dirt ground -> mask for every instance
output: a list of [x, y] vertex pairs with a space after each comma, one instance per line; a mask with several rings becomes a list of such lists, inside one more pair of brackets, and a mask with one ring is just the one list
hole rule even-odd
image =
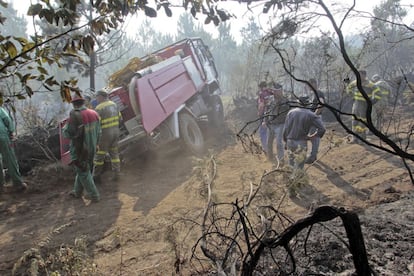
[[[171, 226], [188, 216], [200, 223], [206, 200], [203, 168], [213, 157], [217, 166], [213, 189], [216, 202], [232, 202], [245, 197], [250, 188], [250, 183], [258, 184], [264, 172], [272, 170], [272, 164], [261, 154], [246, 153], [240, 142], [235, 139], [234, 133], [228, 132], [221, 147], [215, 146], [204, 158], [198, 159], [181, 151], [172, 155], [130, 160], [124, 165], [122, 179], [115, 184], [109, 180], [98, 186], [101, 196], [100, 203], [91, 203], [85, 200], [69, 198], [67, 194], [72, 188], [73, 174], [69, 168], [54, 164], [35, 169], [26, 179], [31, 188], [24, 194], [0, 194], [0, 275], [10, 275], [14, 265], [18, 275], [35, 270], [42, 271], [42, 267], [48, 262], [47, 255], [55, 250], [76, 244], [82, 238], [87, 244], [87, 253], [92, 263], [89, 271], [83, 275], [174, 275], [177, 259], [184, 266], [189, 264], [190, 250], [199, 234], [196, 227], [189, 236], [173, 235]], [[330, 124], [321, 144], [319, 160], [312, 165], [305, 165], [310, 188], [299, 197], [275, 197], [275, 202], [284, 213], [295, 219], [300, 218], [319, 205], [334, 205], [357, 211], [361, 221], [370, 263], [378, 275], [414, 275], [414, 237], [413, 186], [401, 161], [397, 158], [378, 150], [361, 145], [347, 143], [344, 133], [334, 124]], [[340, 260], [331, 261], [331, 266], [322, 263], [328, 250], [319, 250], [319, 275], [350, 275], [352, 264], [349, 255], [339, 251]], [[285, 189], [282, 183], [271, 183], [282, 193]], [[43, 261], [33, 265], [36, 258]], [[339, 250], [334, 245], [332, 251]]]

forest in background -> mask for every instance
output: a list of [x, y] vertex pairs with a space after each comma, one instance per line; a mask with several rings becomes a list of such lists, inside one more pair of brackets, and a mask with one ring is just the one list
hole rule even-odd
[[[94, 55], [88, 56], [84, 54], [79, 58], [71, 55], [63, 56], [60, 62], [61, 69], [52, 64], [48, 70], [59, 80], [76, 79], [80, 89], [87, 94], [106, 86], [109, 76], [126, 65], [132, 57], [141, 57], [175, 41], [188, 37], [201, 37], [213, 54], [219, 72], [223, 95], [234, 97], [244, 96], [255, 98], [258, 83], [263, 80], [276, 81], [283, 84], [286, 91], [293, 91], [298, 94], [302, 94], [305, 88], [301, 83], [294, 82], [284, 68], [280, 58], [262, 39], [276, 30], [279, 25], [270, 30], [263, 29], [252, 15], [240, 30], [241, 44], [233, 37], [231, 20], [220, 23], [217, 27], [217, 37], [206, 31], [202, 20], [197, 20], [189, 13], [180, 14], [175, 35], [165, 33], [155, 28], [150, 18], [145, 19], [134, 34], [127, 33], [122, 25], [115, 31], [113, 30], [106, 35], [96, 36]], [[409, 8], [398, 5], [400, 1], [387, 0], [375, 7], [371, 16], [371, 25], [359, 34], [345, 35], [346, 47], [349, 54], [356, 65], [367, 70], [369, 75], [379, 74], [382, 78], [390, 80], [398, 76], [413, 73], [414, 41], [412, 27], [392, 22], [402, 22]], [[297, 35], [284, 39], [282, 47], [288, 55], [291, 63], [292, 73], [304, 79], [315, 78], [319, 81], [321, 89], [326, 93], [328, 98], [338, 98], [345, 86], [344, 79], [353, 78], [352, 72], [344, 62], [337, 43], [336, 35], [333, 31], [321, 29], [321, 35], [311, 37], [306, 34], [307, 28]], [[21, 95], [17, 99], [30, 98], [30, 101], [19, 101], [19, 105], [24, 107], [26, 113], [39, 113], [39, 120], [51, 121], [56, 116], [60, 119], [66, 116], [68, 105], [63, 103], [57, 90], [50, 91], [43, 88], [41, 84], [32, 85], [35, 97], [27, 97], [16, 78], [2, 80], [2, 90], [6, 90], [6, 95]], [[30, 17], [19, 16], [11, 3], [7, 9], [0, 7], [2, 14], [7, 18], [2, 29], [2, 35], [27, 36], [26, 24]], [[61, 24], [57, 26], [44, 21], [34, 20], [35, 30], [42, 35], [52, 36], [69, 29]], [[65, 36], [50, 42], [55, 52], [63, 50], [65, 46]], [[91, 20], [92, 16], [87, 4], [83, 4], [78, 9], [84, 21]], [[71, 36], [84, 35], [89, 32], [87, 27], [71, 33]], [[42, 102], [42, 110], [37, 110], [38, 102]], [[364, 12], [353, 16], [368, 17]]]
[[[254, 103], [260, 81], [277, 82], [283, 85], [285, 93], [297, 96], [310, 92], [305, 80], [313, 78], [318, 81], [320, 90], [325, 91], [326, 107], [347, 132], [355, 135], [347, 125], [353, 115], [348, 108], [352, 98], [344, 92], [348, 82], [358, 77], [357, 70], [361, 68], [367, 70], [369, 79], [376, 73], [392, 86], [393, 107], [412, 104], [402, 97], [404, 93], [412, 95], [410, 83], [414, 83], [413, 67], [414, 35], [413, 22], [409, 25], [405, 24], [410, 6], [400, 1], [384, 0], [369, 13], [356, 10], [354, 6], [337, 6], [333, 3], [305, 1], [298, 3], [290, 1], [269, 2], [263, 4], [263, 13], [273, 14], [274, 21], [271, 28], [265, 29], [252, 17], [240, 28], [241, 44], [232, 35], [231, 15], [212, 6], [208, 10], [191, 1], [191, 10], [179, 16], [176, 35], [162, 33], [152, 25], [151, 18], [157, 16], [156, 11], [148, 6], [134, 6], [132, 1], [124, 2], [132, 6], [122, 6], [123, 1], [103, 2], [66, 0], [61, 2], [42, 1], [29, 7], [28, 14], [35, 33], [27, 36], [26, 19], [18, 14], [11, 3], [7, 8], [1, 0], [2, 45], [1, 84], [6, 108], [15, 113], [19, 133], [32, 133], [39, 128], [56, 127], [58, 122], [67, 117], [71, 92], [93, 95], [94, 91], [106, 87], [109, 76], [125, 66], [132, 57], [141, 57], [159, 48], [186, 37], [200, 37], [212, 52], [218, 72], [225, 101], [231, 105], [234, 98], [243, 98]], [[376, 129], [367, 115], [369, 130], [392, 147], [392, 153], [411, 159], [413, 155], [407, 153], [406, 145], [400, 143], [401, 139], [410, 144], [412, 133], [398, 133], [399, 118], [392, 114], [384, 129]], [[125, 32], [124, 17], [139, 13], [147, 16], [134, 35]], [[359, 19], [369, 20], [370, 24], [359, 33], [346, 34], [345, 24], [356, 24]], [[218, 33], [215, 37], [204, 29], [206, 23], [215, 23]], [[162, 6], [167, 14], [171, 14], [170, 5], [167, 1]], [[201, 18], [201, 14], [206, 17], [204, 21], [193, 18]], [[328, 19], [328, 23], [318, 23], [323, 19]], [[398, 138], [390, 137], [392, 131]], [[384, 150], [381, 145], [371, 145]], [[354, 26], [357, 31], [362, 26]], [[64, 6], [52, 6], [59, 3]], [[41, 2], [48, 3], [44, 7]], [[111, 9], [106, 6], [115, 5]]]

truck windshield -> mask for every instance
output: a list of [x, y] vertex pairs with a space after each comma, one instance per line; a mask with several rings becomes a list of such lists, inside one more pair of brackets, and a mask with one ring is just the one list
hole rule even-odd
[[198, 49], [197, 53], [200, 59], [203, 60], [213, 69], [214, 73], [214, 77], [216, 78], [218, 77], [218, 73], [216, 68], [215, 65], [213, 57], [207, 46], [200, 40], [195, 41], [195, 43], [197, 46], [196, 48]]

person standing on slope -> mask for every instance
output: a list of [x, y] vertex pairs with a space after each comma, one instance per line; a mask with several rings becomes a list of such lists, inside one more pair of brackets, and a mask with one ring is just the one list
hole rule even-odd
[[[311, 93], [313, 95], [311, 103], [312, 103], [310, 107], [313, 112], [322, 119], [322, 111], [323, 105], [325, 101], [324, 93], [319, 90], [318, 88], [318, 84], [316, 80], [316, 79], [311, 78], [308, 82], [311, 87], [309, 87], [310, 91], [310, 95]], [[321, 138], [318, 136], [314, 136], [311, 140], [311, 150], [310, 154], [305, 161], [306, 164], [310, 164], [316, 161], [317, 159], [317, 155], [319, 150], [320, 142]], [[314, 133], [316, 131], [315, 127], [311, 127], [310, 134]]]
[[71, 164], [74, 165], [76, 174], [73, 190], [69, 193], [72, 197], [79, 198], [81, 197], [84, 191], [86, 191], [85, 199], [89, 199], [93, 202], [97, 202], [100, 200], [100, 196], [94, 182], [92, 174], [94, 157], [96, 152], [96, 148], [101, 134], [101, 130], [98, 113], [91, 109], [85, 108], [85, 100], [78, 96], [76, 96], [72, 99], [73, 109], [70, 113], [69, 119], [63, 130], [63, 136], [71, 140], [70, 146]]
[[[367, 135], [368, 129], [367, 124], [367, 101], [359, 90], [357, 86], [357, 80], [353, 80], [347, 87], [347, 93], [353, 95], [353, 99], [352, 114], [355, 116], [352, 116], [352, 131], [363, 139], [365, 140]], [[371, 101], [373, 105], [377, 102], [375, 95], [380, 92], [380, 89], [372, 82], [367, 78], [367, 72], [364, 70], [360, 70], [359, 73], [361, 77], [361, 84], [363, 89], [367, 96]], [[355, 143], [359, 143], [359, 139], [354, 136], [351, 142]]]
[[[285, 123], [283, 133], [283, 139], [286, 144], [286, 147], [288, 152], [289, 164], [295, 171], [299, 170], [303, 170], [304, 167], [307, 149], [307, 142], [315, 137], [322, 138], [326, 130], [322, 122], [320, 117], [306, 107], [309, 105], [307, 97], [300, 97], [298, 102], [299, 106], [292, 109], [288, 112]], [[310, 131], [313, 127], [316, 131], [312, 133]]]
[[265, 118], [263, 117], [265, 112], [266, 106], [267, 105], [269, 100], [272, 95], [272, 91], [271, 90], [267, 88], [267, 84], [266, 81], [261, 81], [259, 84], [259, 90], [257, 93], [258, 97], [257, 102], [258, 112], [258, 116], [262, 119], [260, 120], [259, 133], [262, 150], [267, 154], [268, 129], [266, 125]]
[[274, 161], [273, 149], [274, 139], [276, 137], [277, 155], [277, 160], [280, 164], [284, 164], [284, 155], [283, 134], [283, 130], [286, 117], [288, 112], [290, 108], [288, 99], [285, 98], [283, 94], [283, 88], [279, 83], [274, 83], [272, 89], [273, 97], [269, 104], [266, 107], [266, 122], [269, 129], [267, 145], [267, 154], [270, 161]]
[[98, 104], [95, 109], [99, 115], [101, 124], [102, 134], [98, 147], [94, 162], [95, 167], [94, 170], [94, 177], [97, 182], [101, 182], [101, 177], [104, 171], [105, 156], [109, 153], [113, 173], [112, 180], [116, 181], [119, 180], [120, 174], [120, 161], [118, 144], [120, 132], [119, 126], [121, 119], [121, 115], [118, 107], [116, 103], [108, 99], [108, 93], [102, 90], [97, 92], [97, 96], [96, 97]]
[[[3, 170], [3, 163], [7, 169], [9, 174], [12, 181], [13, 188], [12, 190], [16, 192], [22, 192], [28, 189], [27, 184], [23, 182], [19, 168], [18, 162], [15, 155], [14, 149], [12, 146], [14, 138], [15, 127], [13, 122], [9, 114], [3, 107], [3, 96], [4, 95], [0, 94], [0, 151], [2, 159], [2, 166], [0, 166], [0, 169]], [[0, 173], [0, 193], [2, 192], [5, 180], [2, 170]]]

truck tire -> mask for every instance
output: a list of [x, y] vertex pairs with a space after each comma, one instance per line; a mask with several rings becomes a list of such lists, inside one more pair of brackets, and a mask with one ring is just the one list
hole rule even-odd
[[219, 128], [223, 127], [224, 123], [224, 110], [222, 101], [219, 95], [212, 95], [209, 100], [209, 103], [212, 110], [209, 112], [208, 117], [211, 126], [215, 128]]
[[205, 141], [203, 133], [194, 117], [187, 113], [182, 113], [179, 115], [179, 119], [180, 135], [182, 140], [185, 146], [192, 152], [197, 155], [202, 155], [205, 151]]

